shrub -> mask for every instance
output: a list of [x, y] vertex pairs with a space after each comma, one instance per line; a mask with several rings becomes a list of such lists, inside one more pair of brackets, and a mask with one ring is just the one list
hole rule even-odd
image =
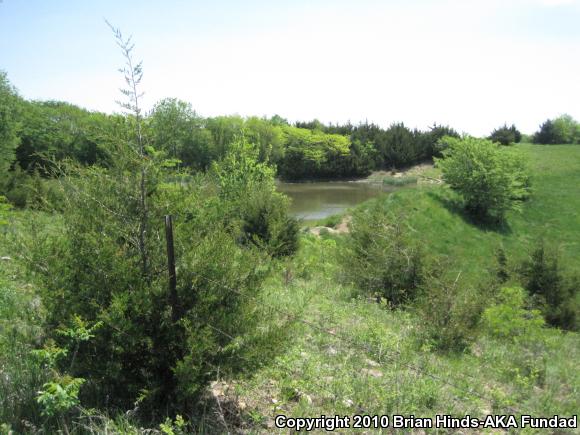
[[467, 211], [477, 218], [486, 218], [490, 217], [498, 221], [502, 220], [508, 210], [518, 208], [520, 202], [528, 197], [530, 182], [525, 162], [522, 156], [512, 150], [499, 149], [498, 145], [488, 140], [465, 137], [461, 139], [446, 137], [442, 140], [447, 146], [443, 152], [443, 158], [436, 158], [436, 164], [442, 170], [444, 179], [452, 188], [460, 193], [463, 197]]
[[505, 123], [503, 126], [494, 130], [489, 137], [489, 140], [499, 143], [502, 145], [509, 145], [514, 143], [518, 143], [522, 140], [522, 135], [513, 124], [509, 128]]
[[403, 218], [388, 214], [376, 204], [367, 209], [360, 210], [354, 213], [350, 226], [350, 233], [347, 240], [346, 252], [344, 256], [344, 272], [348, 281], [353, 283], [367, 294], [381, 298], [385, 298], [391, 306], [396, 306], [409, 301], [415, 298], [417, 291], [423, 280], [423, 256], [417, 245], [410, 238]]
[[484, 307], [482, 295], [476, 289], [463, 287], [456, 281], [441, 280], [436, 276], [432, 276], [426, 282], [423, 288], [423, 292], [418, 305], [418, 310], [421, 320], [421, 325], [420, 329], [424, 340], [431, 346], [443, 351], [460, 351], [466, 348], [477, 336], [477, 326]]
[[[247, 308], [252, 302], [242, 294], [251, 295], [259, 289], [260, 275], [257, 268], [261, 257], [254, 248], [238, 246], [236, 238], [240, 231], [237, 223], [230, 221], [226, 213], [230, 206], [202, 187], [157, 185], [148, 199], [146, 244], [147, 270], [143, 269], [139, 240], [138, 202], [130, 199], [133, 191], [135, 172], [121, 171], [126, 177], [92, 167], [74, 177], [61, 180], [67, 201], [63, 206], [63, 227], [46, 237], [32, 236], [26, 247], [31, 267], [39, 273], [44, 289], [42, 296], [49, 313], [47, 324], [50, 335], [59, 343], [62, 339], [56, 332], [61, 324], [78, 315], [91, 322], [104, 322], [89, 346], [80, 348], [71, 375], [88, 379], [80, 398], [86, 406], [102, 407], [104, 398], [109, 397], [108, 405], [128, 409], [139, 399], [141, 415], [154, 419], [164, 417], [157, 413], [169, 403], [177, 410], [183, 410], [201, 391], [211, 377], [215, 366], [226, 365], [229, 337], [239, 337], [252, 328], [253, 322]], [[165, 241], [163, 235], [163, 217], [166, 213], [177, 215], [175, 228], [176, 254], [178, 275], [177, 304], [172, 303], [167, 290]], [[108, 356], [102, 360], [94, 358], [95, 354]]]
[[559, 257], [556, 251], [547, 249], [543, 242], [539, 242], [528, 258], [520, 267], [520, 273], [524, 286], [531, 295], [533, 305], [542, 312], [548, 324], [565, 329], [578, 330], [578, 308], [576, 300], [577, 293], [580, 288], [580, 277], [574, 276], [566, 278], [561, 269]]
[[289, 201], [287, 197], [277, 192], [274, 183], [274, 169], [267, 164], [258, 162], [258, 148], [243, 142], [239, 142], [232, 145], [232, 149], [222, 161], [213, 164], [212, 171], [219, 187], [219, 194], [227, 203], [228, 209], [227, 213], [230, 218], [241, 222], [241, 232], [239, 239], [243, 244], [252, 243], [264, 249], [271, 255], [275, 257], [290, 255], [297, 251], [299, 226], [297, 220], [289, 214]]
[[526, 304], [526, 295], [525, 290], [520, 287], [504, 287], [499, 292], [496, 303], [486, 309], [483, 314], [482, 319], [483, 330], [491, 336], [498, 338], [516, 341], [527, 340], [534, 341], [540, 333], [544, 323], [541, 314], [538, 310], [528, 310], [525, 308]]
[[298, 250], [298, 237], [299, 225], [297, 220], [288, 213], [289, 199], [283, 195], [267, 188], [256, 190], [250, 194], [241, 211], [243, 243], [252, 243], [264, 250], [274, 257], [293, 255]]

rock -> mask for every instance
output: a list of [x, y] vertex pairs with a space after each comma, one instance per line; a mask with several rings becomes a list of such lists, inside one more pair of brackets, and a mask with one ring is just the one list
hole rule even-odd
[[380, 364], [377, 362], [373, 360], [366, 358], [368, 359], [365, 359], [366, 364], [372, 367], [378, 367]]
[[327, 353], [330, 355], [336, 355], [338, 352], [334, 347], [330, 346], [327, 349]]
[[364, 374], [369, 375], [373, 377], [382, 377], [383, 375], [384, 374], [380, 371], [375, 369], [368, 369], [364, 368], [360, 371]]

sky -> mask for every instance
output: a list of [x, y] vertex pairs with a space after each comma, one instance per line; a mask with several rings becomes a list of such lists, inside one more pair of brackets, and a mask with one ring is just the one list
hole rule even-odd
[[144, 61], [143, 103], [147, 110], [165, 96], [186, 100], [202, 117], [231, 114], [265, 116], [278, 114], [292, 121], [318, 119], [326, 123], [370, 121], [385, 127], [396, 121], [422, 130], [436, 122], [475, 135], [485, 135], [504, 123], [514, 123], [522, 132], [533, 133], [544, 120], [566, 113], [580, 120], [580, 0], [297, 0], [289, 1], [267, 0], [156, 1], [140, 0], [0, 0], [0, 68], [24, 98], [67, 101], [92, 110], [117, 112], [123, 78], [118, 71], [124, 60], [104, 19], [133, 37], [135, 58]]

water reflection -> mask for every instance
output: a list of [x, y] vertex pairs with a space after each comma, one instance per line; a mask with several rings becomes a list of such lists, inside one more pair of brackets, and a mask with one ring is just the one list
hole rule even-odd
[[346, 209], [383, 193], [394, 190], [392, 187], [383, 185], [357, 181], [341, 181], [333, 182], [315, 182], [293, 183], [278, 182], [277, 186], [278, 190], [288, 195], [292, 200], [291, 209], [291, 213], [295, 216], [304, 220], [315, 220], [324, 218], [331, 215], [343, 212]]

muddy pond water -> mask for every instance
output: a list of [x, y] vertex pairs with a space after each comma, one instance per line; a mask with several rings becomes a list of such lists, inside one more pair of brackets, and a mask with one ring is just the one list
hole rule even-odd
[[385, 186], [380, 183], [370, 183], [366, 181], [335, 181], [290, 183], [278, 181], [277, 186], [278, 190], [289, 196], [292, 200], [290, 212], [295, 216], [305, 221], [311, 221], [321, 219], [341, 212], [360, 203], [377, 196], [398, 189], [391, 186]]

